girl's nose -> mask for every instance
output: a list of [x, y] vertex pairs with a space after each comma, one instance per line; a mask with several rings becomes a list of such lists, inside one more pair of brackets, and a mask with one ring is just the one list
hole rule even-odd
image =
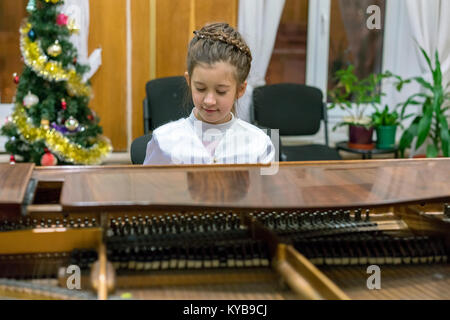
[[213, 93], [209, 93], [205, 96], [204, 103], [204, 104], [209, 106], [211, 105], [215, 105], [216, 102]]

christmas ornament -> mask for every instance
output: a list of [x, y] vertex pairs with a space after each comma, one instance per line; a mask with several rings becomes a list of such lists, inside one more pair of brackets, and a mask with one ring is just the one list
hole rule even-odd
[[27, 12], [31, 13], [36, 10], [36, 1], [34, 0], [29, 0], [29, 1], [26, 8]]
[[50, 2], [54, 4], [58, 3], [60, 0], [45, 0], [46, 3], [50, 3]]
[[67, 101], [66, 103], [65, 99], [61, 99], [61, 108], [64, 110], [68, 109], [67, 108]]
[[13, 76], [14, 83], [17, 84], [19, 83], [20, 79], [19, 75], [16, 73], [14, 73]]
[[110, 140], [103, 136], [91, 137], [87, 138], [91, 145], [90, 147], [85, 147], [77, 143], [70, 141], [68, 137], [55, 130], [46, 130], [43, 128], [33, 126], [31, 119], [27, 117], [26, 108], [18, 104], [14, 110], [12, 115], [14, 124], [16, 127], [19, 133], [27, 142], [32, 143], [42, 140], [46, 140], [46, 145], [61, 159], [76, 164], [91, 165], [100, 164], [103, 158], [107, 156], [113, 149]]
[[94, 119], [94, 116], [92, 114], [88, 114], [90, 115], [87, 115], [87, 119], [91, 121], [95, 120]]
[[47, 119], [42, 119], [41, 122], [41, 127], [44, 129], [48, 130], [49, 128], [49, 120]]
[[83, 82], [82, 77], [77, 74], [76, 70], [70, 69], [65, 70], [60, 62], [49, 60], [47, 56], [40, 46], [38, 41], [33, 42], [28, 38], [27, 34], [33, 26], [29, 22], [25, 21], [25, 23], [21, 26], [20, 31], [21, 35], [20, 40], [20, 46], [25, 65], [32, 69], [37, 74], [47, 80], [56, 82], [63, 81], [67, 81], [66, 84], [67, 88], [72, 95], [81, 96], [90, 96], [91, 92], [90, 86]]
[[31, 29], [28, 33], [27, 36], [28, 34], [28, 36], [31, 40], [32, 41], [34, 42], [36, 39], [36, 34], [34, 30], [35, 29]]
[[74, 19], [72, 18], [70, 18], [68, 22], [67, 27], [70, 33], [73, 34], [78, 34], [80, 30], [80, 28], [76, 24]]
[[55, 57], [59, 56], [61, 54], [62, 50], [61, 46], [60, 45], [58, 40], [55, 40], [54, 44], [48, 47], [47, 52], [50, 56]]
[[16, 161], [15, 162], [15, 158], [14, 155], [11, 155], [10, 158], [10, 164], [13, 165], [14, 165]]
[[63, 125], [59, 125], [55, 123], [52, 123], [51, 126], [51, 128], [59, 132], [64, 135], [68, 133], [69, 132], [67, 128]]
[[57, 15], [56, 22], [59, 26], [63, 26], [67, 25], [68, 21], [68, 16], [62, 13], [61, 13]]
[[76, 96], [77, 93], [76, 92], [72, 87], [68, 86], [67, 89], [67, 93], [70, 94], [68, 95], [72, 97]]
[[73, 60], [73, 64], [76, 65], [77, 63], [77, 57], [74, 57]]
[[29, 91], [27, 95], [24, 97], [23, 104], [25, 106], [28, 108], [29, 108], [39, 103], [39, 97], [33, 94]]
[[44, 154], [41, 158], [41, 160], [40, 162], [42, 166], [55, 166], [57, 163], [57, 159], [47, 148]]
[[79, 126], [79, 122], [74, 117], [70, 116], [64, 123], [66, 128], [70, 131], [75, 131], [77, 130]]

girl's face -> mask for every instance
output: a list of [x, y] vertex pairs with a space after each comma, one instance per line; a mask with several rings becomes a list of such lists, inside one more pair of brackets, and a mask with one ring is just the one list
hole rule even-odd
[[225, 62], [217, 62], [212, 65], [202, 64], [198, 64], [194, 69], [190, 78], [186, 71], [185, 76], [187, 81], [190, 86], [195, 107], [194, 114], [198, 119], [208, 123], [215, 124], [225, 123], [231, 119], [231, 111], [236, 99], [240, 98], [245, 92], [247, 83], [238, 86], [235, 79], [235, 67], [229, 63]]

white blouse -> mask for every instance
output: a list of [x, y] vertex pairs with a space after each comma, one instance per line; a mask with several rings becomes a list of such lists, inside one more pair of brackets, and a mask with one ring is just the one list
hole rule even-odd
[[209, 124], [197, 119], [192, 111], [189, 117], [168, 123], [154, 130], [151, 141], [148, 143], [144, 165], [163, 164], [211, 164], [215, 163], [226, 164], [257, 163], [269, 163], [275, 160], [275, 149], [269, 136], [257, 127], [237, 118], [232, 113], [232, 119], [226, 123], [218, 124]]

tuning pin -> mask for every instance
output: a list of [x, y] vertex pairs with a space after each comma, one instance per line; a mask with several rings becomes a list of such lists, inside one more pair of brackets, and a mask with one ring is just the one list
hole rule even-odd
[[350, 221], [350, 210], [341, 210], [343, 211], [343, 215], [345, 219], [345, 220]]
[[447, 204], [444, 204], [444, 217], [448, 219], [450, 219], [450, 205], [449, 203], [445, 203]]
[[356, 211], [355, 209], [355, 216], [354, 220], [357, 221], [361, 221], [361, 209], [357, 209]]
[[370, 213], [370, 211], [371, 210], [367, 209], [365, 211], [365, 220], [366, 222], [370, 221], [370, 215], [369, 217]]

